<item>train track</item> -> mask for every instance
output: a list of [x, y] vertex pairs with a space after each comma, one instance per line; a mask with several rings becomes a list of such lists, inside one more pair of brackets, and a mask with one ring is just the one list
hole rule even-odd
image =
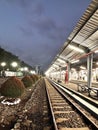
[[[91, 114], [89, 116], [89, 112], [92, 112], [90, 111], [88, 112], [86, 108], [87, 107], [80, 106], [80, 104], [75, 101], [77, 100], [73, 101], [75, 100], [70, 96], [69, 97], [70, 92], [67, 90], [66, 89], [66, 93], [62, 86], [58, 85], [55, 83], [51, 82], [51, 83], [46, 79], [45, 78], [47, 93], [48, 97], [53, 118], [54, 126], [55, 126], [55, 130], [97, 130], [98, 128], [97, 120], [98, 122], [97, 114], [96, 117], [94, 112], [94, 114], [95, 118], [93, 118]], [[74, 95], [75, 97], [75, 94]]]
[[[46, 89], [44, 80], [42, 79], [38, 84], [37, 82], [36, 86], [29, 99], [25, 104], [21, 111], [20, 110], [17, 114], [18, 118], [15, 124], [14, 123], [14, 127], [10, 130], [54, 130], [54, 126], [53, 125], [51, 113], [47, 97]], [[6, 130], [8, 129], [3, 129]]]

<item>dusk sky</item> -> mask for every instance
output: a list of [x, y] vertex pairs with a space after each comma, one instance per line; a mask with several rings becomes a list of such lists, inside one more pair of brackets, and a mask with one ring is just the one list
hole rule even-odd
[[22, 60], [32, 66], [39, 65], [40, 65], [42, 69], [46, 69], [57, 54], [70, 34], [74, 28], [76, 24], [88, 6], [90, 4], [91, 0], [0, 0], [0, 46], [8, 51], [9, 51], [16, 55]]

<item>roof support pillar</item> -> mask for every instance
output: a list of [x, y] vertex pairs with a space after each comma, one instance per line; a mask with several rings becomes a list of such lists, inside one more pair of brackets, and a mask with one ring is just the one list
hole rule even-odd
[[59, 66], [60, 72], [60, 81], [62, 81], [61, 76], [61, 66]]
[[70, 69], [71, 71], [70, 66], [70, 62], [67, 61], [67, 67], [66, 72], [68, 76], [68, 81], [69, 83], [70, 75]]
[[92, 85], [92, 72], [93, 58], [93, 53], [89, 55], [88, 54], [87, 61], [87, 79], [88, 83], [87, 81], [89, 95], [90, 97], [90, 89]]

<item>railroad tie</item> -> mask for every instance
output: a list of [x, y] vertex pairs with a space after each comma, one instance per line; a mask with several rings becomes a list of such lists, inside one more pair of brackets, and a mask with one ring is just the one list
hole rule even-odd
[[54, 111], [54, 114], [66, 113], [72, 113], [73, 112], [74, 114], [74, 111]]
[[88, 127], [85, 127], [81, 128], [59, 128], [59, 130], [89, 130], [89, 128]]

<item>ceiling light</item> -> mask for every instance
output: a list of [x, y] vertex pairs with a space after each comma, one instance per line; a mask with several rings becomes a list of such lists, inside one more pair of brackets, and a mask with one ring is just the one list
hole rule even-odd
[[82, 69], [86, 69], [86, 67], [82, 66], [79, 67]]
[[84, 51], [84, 50], [80, 48], [73, 45], [72, 45], [67, 46], [71, 49], [72, 49], [81, 53], [85, 52]]
[[54, 67], [58, 68], [60, 66], [56, 64], [53, 64], [53, 68]]
[[75, 60], [71, 61], [71, 63], [76, 63], [80, 61], [81, 60]]
[[98, 50], [96, 50], [95, 53], [98, 53]]
[[61, 63], [66, 63], [64, 60], [58, 59], [56, 60]]
[[72, 71], [76, 71], [76, 69], [75, 68], [71, 68]]

